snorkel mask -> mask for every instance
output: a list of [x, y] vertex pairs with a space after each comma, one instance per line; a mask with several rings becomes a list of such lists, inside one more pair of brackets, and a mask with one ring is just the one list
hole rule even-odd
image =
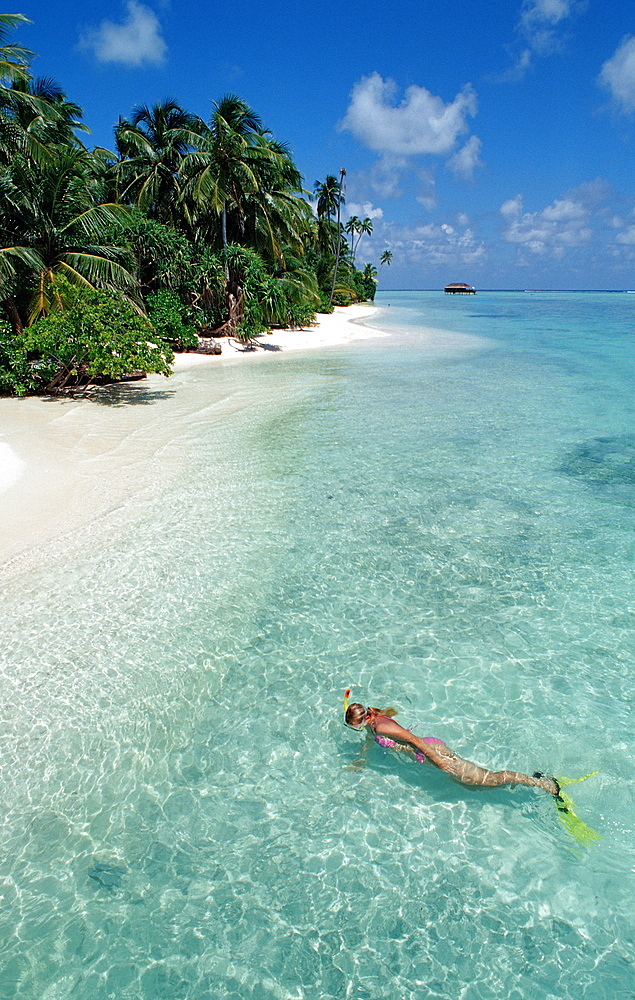
[[[349, 700], [351, 692], [351, 689], [346, 689], [343, 700], [345, 717], [349, 706]], [[345, 724], [351, 728], [357, 731], [362, 731], [365, 724], [366, 714], [363, 721], [358, 725], [353, 725], [345, 721]], [[367, 713], [367, 709], [365, 709], [365, 713]]]

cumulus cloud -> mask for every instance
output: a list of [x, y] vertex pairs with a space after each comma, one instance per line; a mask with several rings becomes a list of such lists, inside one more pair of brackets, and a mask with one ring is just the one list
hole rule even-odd
[[589, 242], [593, 232], [588, 224], [590, 210], [587, 188], [583, 187], [559, 199], [554, 200], [550, 205], [539, 211], [525, 213], [522, 196], [517, 195], [503, 203], [499, 209], [506, 225], [503, 235], [507, 242], [514, 243], [525, 248], [535, 255], [563, 256], [566, 248], [581, 246]]
[[617, 242], [623, 245], [631, 245], [635, 244], [635, 225], [630, 225], [622, 232], [615, 237]]
[[146, 64], [161, 64], [164, 60], [167, 47], [162, 37], [159, 21], [151, 9], [135, 0], [127, 0], [127, 16], [121, 24], [108, 20], [103, 20], [97, 28], [87, 29], [80, 38], [80, 48], [93, 52], [99, 62], [108, 63], [121, 63], [128, 66], [137, 67]]
[[516, 218], [522, 213], [523, 207], [523, 202], [522, 195], [518, 194], [512, 199], [506, 200], [500, 208], [500, 213], [507, 218]]
[[476, 265], [484, 259], [486, 252], [484, 244], [475, 238], [474, 234], [469, 227], [460, 231], [448, 223], [432, 224], [410, 228], [403, 228], [387, 225], [382, 229], [382, 238], [386, 245], [400, 261], [413, 265], [431, 267], [441, 265], [445, 267], [454, 267], [458, 265]]
[[383, 209], [380, 207], [375, 207], [371, 202], [367, 201], [362, 203], [350, 202], [346, 203], [346, 211], [349, 218], [355, 216], [361, 219], [368, 218], [372, 220], [383, 218]]
[[626, 36], [621, 42], [613, 56], [603, 64], [599, 78], [600, 83], [609, 89], [615, 102], [622, 112], [629, 113], [635, 110], [635, 36]]
[[383, 78], [376, 72], [355, 83], [349, 106], [339, 126], [341, 130], [348, 130], [368, 148], [382, 155], [409, 157], [429, 154], [446, 156], [452, 152], [459, 138], [468, 131], [467, 118], [477, 113], [476, 95], [469, 84], [448, 104], [422, 86], [414, 85], [407, 88], [403, 100], [396, 105], [397, 86], [393, 80]]
[[587, 213], [585, 209], [581, 203], [574, 201], [571, 198], [555, 199], [552, 204], [543, 210], [542, 215], [545, 220], [551, 222], [571, 222], [585, 217]]
[[461, 149], [447, 160], [448, 169], [457, 176], [463, 179], [470, 179], [473, 175], [475, 169], [482, 164], [479, 157], [482, 146], [481, 140], [477, 137], [472, 135]]

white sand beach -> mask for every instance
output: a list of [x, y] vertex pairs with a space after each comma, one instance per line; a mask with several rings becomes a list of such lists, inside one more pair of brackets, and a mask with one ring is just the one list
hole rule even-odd
[[[388, 336], [359, 322], [377, 312], [374, 306], [356, 305], [321, 316], [315, 326], [298, 330], [279, 330], [259, 336], [256, 346], [246, 350], [239, 343], [223, 339], [221, 356], [186, 354], [176, 356], [173, 377], [151, 376], [139, 382], [106, 387], [95, 392], [91, 398], [46, 399], [37, 397], [0, 399], [0, 507], [2, 511], [2, 530], [0, 534], [0, 573], [5, 575], [36, 559], [42, 547], [60, 541], [73, 530], [111, 512], [130, 497], [154, 488], [178, 473], [188, 459], [183, 442], [191, 431], [193, 418], [224, 421], [248, 402], [231, 391], [231, 380], [223, 378], [223, 386], [210, 395], [209, 382], [202, 391], [194, 370], [202, 366], [219, 366], [227, 372], [229, 366], [258, 358], [264, 363], [296, 351], [336, 348], [361, 339]], [[158, 418], [157, 406], [166, 410]]]
[[313, 326], [297, 329], [280, 329], [258, 336], [247, 349], [237, 341], [225, 338], [220, 341], [222, 348], [222, 356], [213, 356], [190, 354], [180, 354], [175, 357], [174, 368], [175, 372], [204, 363], [212, 363], [217, 364], [221, 361], [242, 359], [301, 350], [339, 346], [356, 340], [387, 336], [387, 334], [358, 324], [364, 319], [373, 315], [378, 311], [376, 306], [365, 304], [359, 304], [346, 307], [335, 307], [333, 314], [320, 314], [317, 321]]

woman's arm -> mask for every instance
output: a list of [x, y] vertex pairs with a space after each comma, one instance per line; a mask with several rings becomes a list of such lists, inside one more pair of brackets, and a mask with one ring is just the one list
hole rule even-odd
[[375, 719], [373, 723], [375, 731], [378, 733], [407, 744], [418, 750], [436, 766], [441, 767], [444, 761], [444, 756], [438, 752], [438, 744], [428, 744], [392, 719], [383, 716]]

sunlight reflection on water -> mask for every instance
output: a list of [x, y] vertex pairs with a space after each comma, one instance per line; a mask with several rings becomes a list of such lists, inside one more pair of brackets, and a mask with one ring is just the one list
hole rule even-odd
[[[394, 310], [389, 321], [408, 333], [394, 351], [377, 342], [230, 372], [255, 407], [234, 413], [230, 427], [195, 419], [182, 442], [189, 462], [160, 492], [148, 488], [5, 584], [1, 751], [0, 997], [139, 998], [399, 998], [570, 1000], [627, 997], [633, 981], [632, 832], [633, 527], [629, 506], [618, 496], [609, 504], [591, 485], [561, 469], [579, 442], [632, 433], [633, 412], [622, 405], [634, 359], [628, 354], [610, 379], [612, 343], [592, 342], [607, 364], [564, 361], [559, 340], [547, 352], [517, 320], [485, 318], [489, 347], [430, 358], [407, 319], [432, 300], [423, 297]], [[589, 852], [568, 839], [548, 798], [527, 789], [471, 790], [374, 746], [362, 770], [353, 769], [361, 738], [341, 725], [341, 692], [349, 684], [363, 701], [396, 704], [406, 724], [434, 733], [482, 763], [575, 775], [599, 767], [602, 773], [574, 791], [580, 813], [603, 837]], [[561, 329], [589, 323], [582, 306], [557, 302]]]

